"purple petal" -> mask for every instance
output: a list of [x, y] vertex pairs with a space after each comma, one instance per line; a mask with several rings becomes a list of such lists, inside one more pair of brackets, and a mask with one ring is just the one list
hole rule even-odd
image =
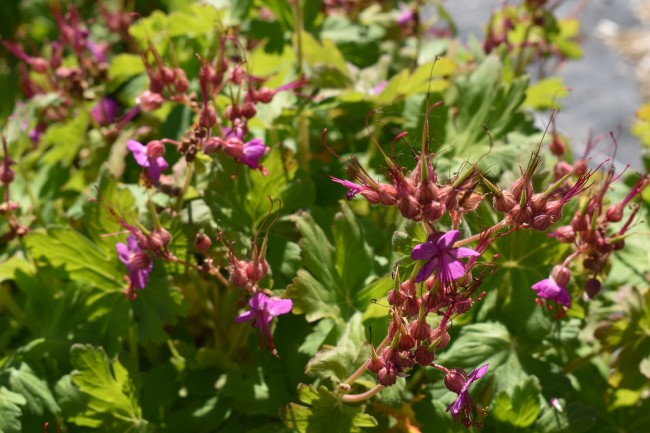
[[249, 305], [253, 311], [262, 311], [266, 309], [267, 301], [268, 303], [269, 299], [265, 294], [261, 292], [257, 292], [249, 301]]
[[155, 181], [159, 180], [161, 173], [169, 167], [167, 162], [165, 161], [163, 157], [159, 157], [155, 159], [148, 159], [149, 163], [147, 170], [149, 177]]
[[105, 125], [113, 123], [116, 119], [119, 108], [119, 103], [115, 99], [108, 97], [103, 97], [93, 108], [91, 111], [91, 116], [95, 121], [101, 125]]
[[145, 168], [149, 166], [149, 160], [146, 154], [146, 146], [134, 140], [128, 140], [127, 147], [132, 154], [138, 165]]
[[466, 383], [467, 384], [469, 384], [476, 380], [480, 378], [485, 374], [488, 369], [489, 365], [489, 363], [487, 363], [471, 372]]
[[444, 249], [451, 248], [456, 241], [460, 236], [460, 231], [456, 230], [451, 230], [443, 235], [438, 239], [437, 244], [439, 248]]
[[362, 191], [362, 187], [350, 181], [346, 180], [339, 179], [332, 176], [329, 176], [331, 180], [340, 184], [347, 188], [349, 192], [345, 193], [349, 201]]
[[475, 256], [480, 256], [480, 253], [472, 249], [464, 247], [459, 247], [461, 248], [453, 248], [449, 250], [449, 253], [452, 257], [457, 258], [461, 258]]
[[292, 299], [280, 299], [272, 298], [267, 305], [267, 309], [268, 313], [272, 316], [276, 316], [280, 315], [285, 314], [291, 311], [292, 307]]
[[247, 142], [244, 146], [243, 152], [244, 156], [241, 160], [243, 162], [251, 168], [256, 169], [259, 165], [259, 159], [265, 154], [266, 148], [264, 144], [261, 139], [256, 138]]
[[235, 322], [240, 323], [254, 320], [255, 316], [253, 312], [251, 311], [246, 311], [235, 318]]
[[571, 304], [571, 299], [570, 295], [566, 289], [562, 287], [560, 287], [560, 291], [555, 298], [556, 302], [560, 304], [567, 305], [567, 306]]
[[137, 242], [137, 238], [133, 235], [129, 235], [127, 238], [127, 246], [129, 251], [132, 252], [137, 252], [141, 251], [141, 249]]
[[434, 243], [430, 241], [426, 241], [426, 242], [416, 245], [413, 249], [411, 253], [411, 258], [415, 260], [429, 260], [438, 255], [438, 251], [439, 251], [438, 247]]
[[134, 287], [140, 289], [145, 288], [148, 282], [149, 276], [153, 266], [152, 262], [147, 268], [143, 269], [136, 270], [132, 269], [129, 269], [129, 276]]
[[465, 267], [463, 263], [457, 260], [453, 260], [449, 261], [442, 259], [439, 266], [440, 272], [439, 271], [440, 280], [449, 282], [460, 278], [465, 275]]
[[130, 252], [129, 249], [126, 244], [122, 243], [116, 243], [116, 248], [118, 255], [119, 260], [126, 265], [128, 265], [130, 256]]
[[438, 259], [434, 258], [426, 263], [420, 270], [417, 275], [415, 281], [417, 283], [426, 280], [429, 276], [433, 274], [433, 273], [437, 267], [438, 263]]

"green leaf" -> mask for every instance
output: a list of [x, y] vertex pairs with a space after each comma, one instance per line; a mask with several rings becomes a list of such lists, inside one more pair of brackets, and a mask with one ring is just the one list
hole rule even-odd
[[56, 123], [50, 126], [43, 135], [39, 143], [39, 148], [45, 148], [52, 147], [49, 151], [43, 155], [39, 162], [43, 165], [55, 165], [60, 163], [65, 167], [69, 167], [77, 156], [79, 151], [83, 145], [87, 143], [86, 132], [90, 123], [90, 119], [88, 113], [79, 108], [75, 114], [66, 122], [62, 122]]
[[53, 228], [46, 232], [40, 231], [31, 232], [25, 239], [26, 245], [32, 256], [37, 262], [41, 261], [56, 268], [61, 267], [66, 271], [71, 279], [92, 285], [104, 291], [120, 291], [123, 285], [123, 277], [122, 272], [117, 266], [116, 256], [110, 256], [106, 254], [95, 244], [81, 234], [69, 228]]
[[327, 39], [322, 40], [322, 44], [317, 41], [311, 34], [303, 31], [300, 35], [303, 49], [303, 58], [306, 64], [311, 70], [309, 77], [310, 84], [317, 87], [334, 88], [345, 88], [353, 83], [345, 62], [345, 58], [333, 42]]
[[530, 376], [525, 382], [515, 387], [511, 397], [505, 390], [497, 395], [494, 401], [494, 407], [492, 411], [494, 417], [500, 421], [508, 423], [518, 427], [524, 428], [529, 426], [534, 423], [541, 410], [539, 399], [541, 389], [539, 382], [535, 376]]
[[335, 215], [332, 229], [334, 236], [334, 246], [336, 253], [336, 269], [341, 278], [342, 285], [349, 289], [360, 286], [368, 275], [372, 268], [373, 262], [373, 253], [371, 248], [365, 241], [365, 235], [362, 227], [355, 217], [347, 202], [343, 202], [341, 208], [343, 210]]
[[142, 418], [135, 387], [128, 375], [127, 370], [117, 361], [109, 361], [102, 348], [96, 349], [88, 345], [74, 344], [71, 349], [71, 362], [75, 370], [72, 374], [72, 380], [82, 393], [86, 394], [89, 398], [82, 414], [75, 416], [72, 420], [75, 424], [99, 429], [104, 432], [115, 433], [121, 432], [148, 433], [154, 431], [154, 427]]
[[317, 389], [312, 386], [301, 384], [298, 389], [300, 401], [310, 406], [306, 406], [291, 403], [283, 408], [281, 416], [287, 427], [295, 429], [301, 433], [362, 433], [362, 428], [376, 426], [378, 422], [372, 417], [364, 412], [364, 406], [343, 404], [337, 399], [335, 395], [322, 386]]
[[309, 362], [306, 367], [306, 373], [313, 373], [325, 378], [338, 379], [338, 383], [344, 381], [358, 366], [362, 364], [368, 353], [365, 349], [365, 334], [361, 319], [362, 317], [361, 313], [357, 312], [346, 322], [344, 330], [335, 347], [326, 346], [317, 353]]
[[544, 110], [554, 108], [559, 108], [558, 100], [563, 98], [568, 95], [569, 91], [565, 85], [562, 78], [558, 77], [551, 77], [540, 80], [526, 89], [526, 98], [523, 104], [526, 107], [538, 110]]
[[0, 432], [7, 433], [22, 433], [22, 427], [19, 418], [22, 413], [20, 406], [24, 406], [27, 402], [24, 396], [13, 392], [4, 387], [0, 387]]
[[595, 423], [597, 415], [593, 408], [587, 406], [579, 402], [572, 402], [567, 405], [561, 402], [561, 406], [565, 408], [562, 413], [553, 408], [545, 406], [537, 420], [530, 430], [542, 433], [573, 433], [592, 432]]
[[18, 393], [26, 398], [26, 408], [30, 413], [41, 416], [47, 411], [53, 414], [59, 413], [60, 409], [51, 392], [46, 382], [42, 379], [36, 376], [27, 363], [21, 363], [18, 368], [9, 368], [6, 372], [9, 376], [9, 385], [11, 390]]

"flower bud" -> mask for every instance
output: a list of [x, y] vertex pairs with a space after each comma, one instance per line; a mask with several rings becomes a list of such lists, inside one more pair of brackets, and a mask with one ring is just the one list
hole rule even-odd
[[255, 261], [249, 262], [246, 269], [247, 275], [252, 282], [258, 282], [265, 277], [268, 272], [269, 268], [268, 262], [263, 258], [259, 259], [259, 258]]
[[377, 374], [377, 379], [380, 384], [384, 386], [390, 386], [396, 383], [397, 376], [397, 372], [392, 368], [383, 367]]
[[416, 342], [415, 338], [408, 333], [406, 333], [401, 335], [398, 342], [398, 346], [399, 350], [403, 351], [407, 351], [415, 347]]
[[564, 161], [558, 161], [554, 168], [554, 178], [559, 179], [572, 172], [573, 168], [568, 162]]
[[397, 201], [397, 193], [395, 187], [389, 184], [379, 184], [378, 199], [381, 204], [388, 206], [394, 205]]
[[550, 143], [549, 144], [549, 148], [551, 152], [552, 153], [557, 156], [560, 156], [564, 154], [566, 146], [564, 144], [563, 140], [556, 134], [554, 134]]
[[159, 108], [164, 103], [164, 98], [159, 93], [155, 93], [150, 90], [144, 90], [140, 95], [137, 101], [142, 111], [147, 112], [153, 111]]
[[562, 215], [563, 204], [561, 200], [554, 200], [548, 202], [545, 207], [544, 211], [549, 217], [552, 223], [554, 223], [560, 219]]
[[570, 270], [566, 267], [562, 265], [555, 265], [551, 272], [551, 276], [553, 279], [559, 286], [564, 287], [568, 284], [571, 274]]
[[367, 363], [367, 369], [375, 373], [378, 373], [381, 369], [385, 367], [385, 363], [383, 359], [381, 357], [377, 357], [373, 359], [372, 355]]
[[209, 250], [211, 246], [211, 241], [209, 237], [203, 233], [197, 233], [195, 237], [194, 243], [194, 247], [197, 251], [205, 253], [205, 252], [210, 251]]
[[152, 231], [149, 237], [149, 245], [152, 250], [157, 251], [155, 250], [165, 249], [168, 247], [171, 240], [171, 236], [168, 231], [161, 227]]
[[610, 222], [620, 222], [623, 216], [623, 207], [622, 203], [621, 203], [609, 206], [606, 212], [606, 219]]
[[163, 66], [160, 70], [160, 74], [162, 81], [166, 84], [172, 84], [175, 78], [175, 75], [173, 70], [167, 67]]
[[199, 125], [204, 128], [209, 129], [216, 124], [217, 120], [216, 114], [213, 108], [207, 105], [201, 112], [199, 116]]
[[406, 298], [406, 296], [398, 290], [392, 290], [388, 292], [387, 299], [388, 303], [393, 306], [399, 307], [405, 302]]
[[436, 221], [442, 217], [445, 213], [446, 209], [445, 205], [435, 201], [434, 201], [427, 205], [422, 208], [422, 217], [423, 219], [431, 222]]
[[574, 230], [576, 232], [580, 232], [585, 230], [589, 227], [589, 223], [587, 218], [586, 215], [582, 215], [581, 216], [579, 212], [576, 212], [571, 222], [571, 226]]
[[594, 299], [596, 296], [600, 291], [602, 287], [602, 286], [600, 282], [597, 278], [591, 278], [586, 281], [585, 290], [585, 291], [587, 295], [590, 299]]
[[244, 81], [246, 77], [246, 72], [242, 66], [243, 65], [236, 65], [230, 72], [228, 75], [228, 79], [234, 84], [237, 85], [241, 85]]
[[163, 143], [158, 140], [152, 140], [147, 144], [146, 149], [146, 153], [149, 158], [157, 158], [163, 156], [165, 152], [165, 148]]
[[226, 118], [232, 121], [241, 117], [241, 114], [238, 106], [234, 105], [230, 105], [228, 106], [227, 106], [224, 113]]
[[46, 73], [48, 69], [49, 64], [45, 59], [37, 57], [31, 57], [28, 62], [30, 66], [35, 72], [40, 73]]
[[146, 252], [142, 251], [136, 251], [129, 259], [129, 263], [134, 268], [139, 270], [148, 268], [151, 264], [152, 261], [150, 256]]
[[417, 348], [415, 352], [415, 360], [419, 365], [424, 366], [430, 365], [434, 360], [435, 356], [433, 351], [428, 349], [426, 346], [422, 345]]
[[418, 315], [420, 307], [420, 302], [421, 302], [420, 298], [416, 297], [408, 297], [405, 303], [404, 308], [404, 313], [408, 316], [414, 316]]
[[509, 214], [510, 218], [514, 226], [520, 226], [529, 223], [531, 219], [532, 215], [530, 208], [526, 206], [522, 209], [519, 203], [512, 208]]
[[427, 322], [423, 320], [423, 321], [418, 320], [413, 322], [410, 326], [410, 333], [416, 341], [421, 341], [426, 340], [429, 336], [431, 332], [430, 327]]
[[552, 223], [551, 219], [547, 214], [541, 213], [533, 217], [530, 223], [530, 227], [534, 230], [539, 231], [543, 231], [550, 227]]
[[256, 115], [257, 111], [254, 103], [250, 102], [245, 102], [241, 108], [240, 111], [241, 115], [249, 119], [254, 117]]
[[617, 251], [618, 251], [622, 250], [625, 246], [625, 240], [623, 239], [620, 240], [615, 242], [611, 244], [612, 250]]
[[419, 218], [420, 209], [419, 204], [413, 196], [403, 196], [399, 198], [397, 206], [400, 211], [405, 218], [417, 221], [421, 218]]
[[234, 285], [240, 287], [246, 287], [249, 283], [249, 281], [246, 270], [247, 266], [247, 262], [242, 260], [233, 260], [230, 271], [230, 282]]
[[537, 193], [530, 197], [529, 204], [533, 213], [538, 213], [544, 210], [548, 201], [548, 197], [541, 193]]
[[455, 368], [449, 370], [444, 379], [445, 386], [451, 391], [455, 393], [460, 394], [464, 385], [467, 381], [467, 374], [461, 369]]
[[501, 191], [501, 197], [495, 196], [493, 204], [494, 208], [499, 212], [504, 213], [509, 213], [512, 209], [517, 203], [513, 195], [510, 191]]
[[449, 334], [445, 330], [441, 330], [440, 328], [433, 329], [429, 338], [432, 344], [438, 342], [435, 347], [438, 349], [444, 349], [448, 345], [450, 338]]
[[466, 195], [461, 199], [460, 205], [464, 211], [469, 212], [476, 210], [482, 201], [483, 197], [480, 193], [474, 192]]
[[0, 166], [0, 183], [7, 185], [14, 181], [15, 175], [14, 171], [11, 168], [9, 163], [3, 162]]
[[416, 283], [411, 279], [404, 281], [400, 286], [401, 291], [406, 295], [410, 297], [414, 297], [416, 294]]
[[275, 93], [275, 91], [271, 89], [265, 87], [261, 88], [260, 88], [256, 94], [256, 97], [257, 101], [264, 103], [268, 103], [272, 100]]
[[186, 74], [184, 70], [180, 68], [174, 68], [173, 73], [174, 71], [174, 79], [173, 84], [177, 92], [181, 93], [185, 93], [189, 87], [189, 83]]
[[575, 240], [575, 233], [574, 229], [570, 226], [562, 226], [555, 231], [552, 235], [560, 242], [565, 243], [573, 243]]
[[410, 352], [406, 351], [402, 352], [396, 352], [396, 356], [394, 356], [394, 364], [402, 369], [409, 368], [413, 366], [414, 365], [414, 361], [410, 357]]
[[220, 149], [222, 145], [220, 141], [215, 137], [209, 137], [203, 144], [203, 152], [207, 154], [213, 153]]
[[521, 197], [523, 192], [525, 191], [527, 199], [531, 197], [533, 193], [533, 187], [530, 179], [523, 175], [515, 181], [510, 188], [510, 192], [511, 192], [515, 200], [518, 201]]

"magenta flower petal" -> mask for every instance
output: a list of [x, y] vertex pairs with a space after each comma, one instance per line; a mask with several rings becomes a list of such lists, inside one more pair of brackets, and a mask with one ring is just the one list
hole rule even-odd
[[346, 195], [349, 201], [362, 191], [362, 187], [350, 181], [346, 180], [339, 179], [332, 176], [329, 176], [331, 180], [342, 185], [348, 189]]
[[280, 299], [276, 300], [269, 300], [269, 305], [267, 309], [272, 316], [276, 316], [290, 312], [292, 308], [292, 300], [288, 299]]
[[461, 258], [470, 257], [481, 256], [479, 255], [481, 254], [476, 251], [469, 248], [464, 247], [460, 247], [460, 248], [450, 250], [450, 255], [455, 258]]
[[416, 245], [411, 252], [411, 257], [415, 260], [427, 260], [427, 262], [418, 273], [414, 282], [424, 281], [437, 270], [439, 280], [443, 285], [465, 276], [465, 265], [458, 259], [461, 258], [481, 255], [477, 252], [468, 248], [453, 248], [454, 244], [460, 236], [459, 230], [452, 230], [449, 232], [432, 234], [426, 242]]
[[249, 301], [250, 310], [239, 315], [235, 320], [236, 322], [253, 321], [252, 325], [258, 329], [260, 344], [265, 337], [269, 347], [275, 354], [275, 349], [269, 325], [274, 317], [290, 312], [292, 308], [292, 301], [288, 299], [270, 298], [262, 292], [257, 292]]
[[128, 140], [127, 145], [128, 150], [131, 152], [138, 165], [142, 167], [148, 167], [148, 159], [146, 153], [146, 146], [134, 140]]
[[446, 249], [451, 248], [460, 236], [460, 231], [456, 230], [451, 230], [439, 238], [437, 245], [442, 249]]
[[115, 99], [108, 97], [103, 97], [93, 108], [91, 111], [91, 116], [98, 124], [103, 125], [107, 125], [112, 123], [116, 120], [119, 109], [119, 103]]
[[552, 278], [548, 278], [534, 284], [531, 288], [537, 292], [537, 296], [544, 299], [555, 300], [557, 303], [565, 305], [570, 305], [571, 299], [567, 289], [558, 285]]
[[255, 316], [252, 311], [246, 311], [238, 316], [235, 320], [235, 322], [240, 323], [248, 321], [251, 321], [255, 319]]
[[127, 272], [132, 285], [137, 289], [141, 289], [145, 288], [148, 282], [149, 276], [153, 268], [153, 263], [148, 255], [138, 245], [135, 236], [131, 235], [127, 239], [127, 243], [116, 243], [116, 249], [118, 253], [118, 257], [127, 268]]
[[247, 165], [251, 168], [255, 169], [259, 167], [259, 161], [266, 151], [266, 147], [261, 139], [257, 138], [251, 140], [244, 145], [243, 154], [241, 161]]
[[437, 254], [438, 250], [437, 245], [432, 242], [426, 242], [416, 245], [411, 252], [411, 258], [415, 260], [429, 260]]

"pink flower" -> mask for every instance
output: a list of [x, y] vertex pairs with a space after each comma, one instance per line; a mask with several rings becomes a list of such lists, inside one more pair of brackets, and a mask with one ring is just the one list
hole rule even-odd
[[554, 300], [560, 304], [567, 305], [567, 306], [571, 304], [571, 299], [569, 293], [565, 287], [561, 286], [552, 278], [548, 278], [536, 283], [531, 288], [536, 291], [539, 298]]
[[146, 146], [134, 140], [128, 140], [127, 145], [138, 165], [146, 169], [148, 176], [155, 182], [159, 181], [161, 173], [169, 167], [168, 164], [159, 152], [160, 146]]
[[362, 187], [350, 181], [346, 180], [339, 179], [332, 176], [329, 176], [331, 180], [342, 185], [348, 189], [346, 195], [348, 200], [352, 200], [355, 196], [363, 191]]
[[453, 248], [454, 244], [460, 236], [459, 230], [452, 230], [446, 233], [438, 232], [430, 235], [427, 241], [414, 247], [411, 253], [412, 260], [427, 260], [416, 276], [415, 282], [420, 282], [425, 280], [437, 270], [437, 274], [441, 284], [446, 284], [464, 276], [465, 274], [465, 265], [458, 259], [467, 257], [478, 256], [481, 254], [469, 248]]
[[119, 103], [115, 99], [108, 97], [103, 97], [93, 108], [91, 111], [91, 117], [100, 125], [107, 125], [113, 123], [116, 119], [119, 108]]
[[150, 256], [139, 247], [135, 236], [131, 235], [127, 239], [127, 243], [117, 243], [116, 247], [120, 261], [126, 265], [130, 281], [133, 287], [138, 289], [142, 289], [147, 285], [149, 277], [153, 267], [153, 263]]
[[459, 395], [454, 402], [448, 406], [446, 410], [451, 412], [452, 418], [456, 421], [460, 415], [461, 421], [465, 426], [475, 425], [476, 424], [472, 418], [472, 411], [475, 410], [482, 411], [477, 409], [468, 391], [469, 386], [484, 375], [488, 368], [489, 364], [486, 364], [471, 372], [470, 375], [465, 378], [466, 373], [462, 370], [456, 369], [449, 371], [455, 373], [455, 378], [460, 382], [464, 382], [460, 388], [448, 387]]
[[255, 138], [244, 144], [243, 150], [243, 154], [239, 160], [248, 166], [253, 169], [257, 169], [259, 166], [259, 161], [265, 153], [267, 149], [262, 140], [258, 138]]
[[266, 337], [268, 345], [272, 352], [277, 355], [269, 325], [274, 317], [290, 312], [293, 306], [291, 299], [270, 298], [261, 292], [257, 292], [249, 301], [250, 310], [239, 315], [235, 320], [238, 323], [252, 321], [252, 325], [258, 329], [259, 334], [260, 346], [263, 346], [263, 338]]

